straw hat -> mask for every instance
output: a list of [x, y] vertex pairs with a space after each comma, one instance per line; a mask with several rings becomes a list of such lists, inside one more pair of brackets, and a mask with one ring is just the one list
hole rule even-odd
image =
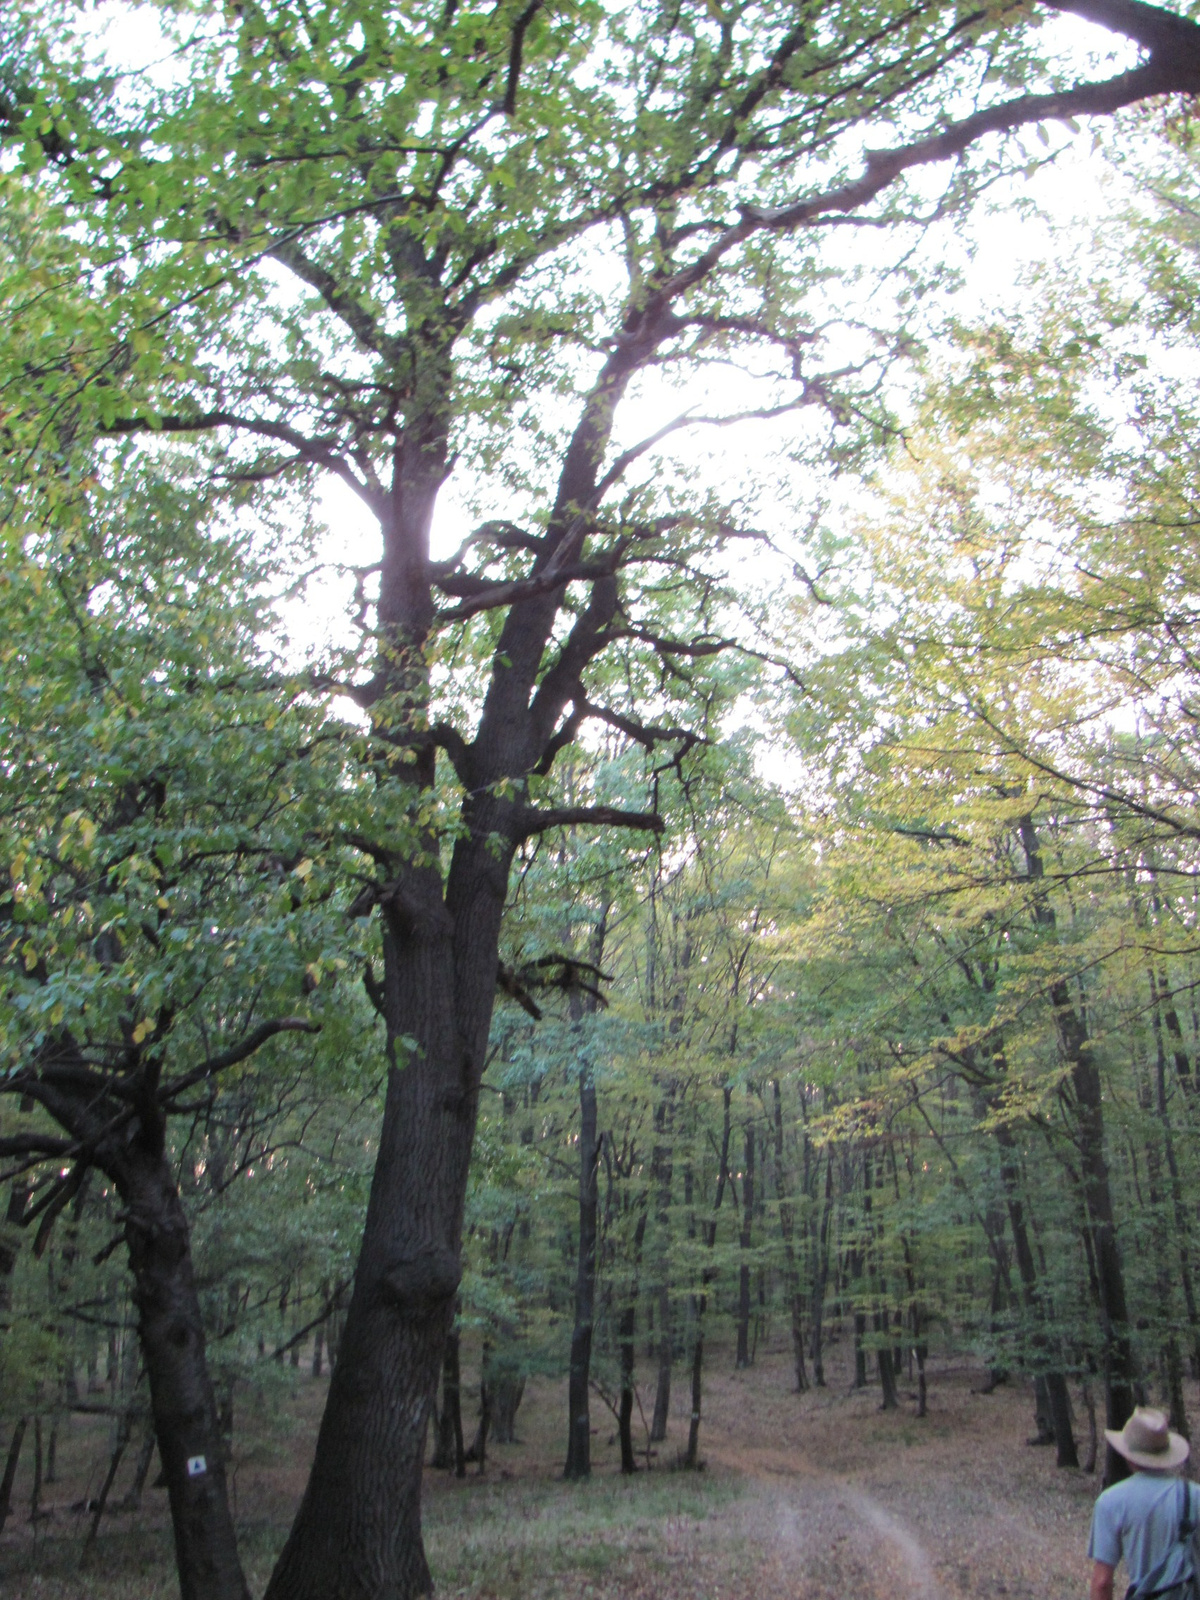
[[1110, 1445], [1134, 1466], [1153, 1471], [1168, 1471], [1182, 1464], [1188, 1458], [1190, 1446], [1186, 1439], [1168, 1428], [1166, 1414], [1156, 1409], [1137, 1407], [1121, 1431], [1105, 1429], [1105, 1435]]

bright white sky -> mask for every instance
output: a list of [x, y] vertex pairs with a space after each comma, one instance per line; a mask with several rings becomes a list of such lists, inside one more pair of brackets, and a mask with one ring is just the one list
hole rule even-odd
[[[963, 288], [952, 298], [957, 316], [978, 321], [1018, 303], [1027, 271], [1057, 250], [1084, 257], [1100, 219], [1115, 216], [1129, 200], [1120, 178], [1093, 150], [1089, 129], [1075, 135], [1056, 123], [1050, 138], [1058, 160], [994, 190], [964, 230], [941, 225], [931, 242], [963, 271]], [[320, 500], [327, 531], [317, 555], [327, 567], [310, 580], [303, 597], [287, 604], [284, 619], [293, 652], [301, 654], [349, 639], [346, 617], [353, 581], [337, 565], [368, 565], [378, 557], [378, 531], [368, 512], [348, 489], [328, 479]], [[665, 442], [667, 456], [725, 491], [779, 477], [775, 452], [797, 423], [791, 420], [772, 424], [745, 423], [726, 430], [694, 429]], [[621, 443], [626, 444], [651, 433], [685, 409], [712, 414], [762, 402], [762, 395], [724, 368], [700, 372], [684, 391], [646, 386], [621, 409]], [[1119, 52], [1119, 64], [1133, 64], [1137, 50], [1103, 30], [1064, 14], [1047, 23], [1042, 37], [1083, 75], [1113, 69], [1113, 51]], [[164, 71], [163, 53], [152, 10], [120, 5], [103, 9], [106, 52], [136, 71]], [[446, 555], [458, 546], [476, 519], [468, 503], [482, 487], [458, 476], [447, 485], [440, 498], [435, 529], [435, 554]], [[775, 502], [776, 532], [783, 542], [798, 519], [796, 503]], [[890, 250], [890, 242], [869, 230], [856, 230], [853, 248]], [[1027, 137], [1031, 157], [1047, 155], [1031, 129]], [[486, 515], [509, 515], [506, 505], [486, 503]], [[1037, 213], [1055, 218], [1054, 235]], [[937, 184], [943, 175], [931, 169], [929, 183]]]
[[[1092, 150], [1089, 132], [1066, 138], [1059, 160], [994, 192], [988, 206], [979, 210], [965, 231], [939, 230], [948, 258], [962, 262], [963, 286], [953, 298], [955, 313], [966, 321], [980, 320], [1018, 304], [1026, 293], [1021, 281], [1056, 250], [1084, 253], [1100, 218], [1117, 213], [1124, 201], [1122, 180]], [[310, 583], [305, 603], [289, 608], [287, 623], [295, 644], [313, 647], [348, 640], [343, 621], [353, 581], [331, 570], [334, 563], [366, 565], [378, 558], [378, 531], [369, 513], [346, 486], [328, 478], [320, 496], [328, 533], [319, 557], [332, 566]], [[696, 428], [665, 441], [664, 453], [717, 487], [734, 492], [746, 480], [760, 483], [779, 474], [777, 452], [797, 424], [790, 418], [770, 423], [748, 422], [726, 429]], [[621, 441], [647, 436], [686, 409], [708, 415], [762, 402], [763, 396], [720, 369], [700, 372], [684, 391], [651, 386], [621, 407]], [[434, 555], [452, 554], [478, 520], [468, 503], [480, 486], [458, 475], [447, 484], [440, 497], [434, 532]], [[796, 525], [796, 509], [778, 501], [773, 531], [786, 546], [788, 527]], [[1021, 199], [1056, 219], [1054, 235], [1040, 216], [1015, 209]], [[856, 243], [873, 244], [876, 236], [866, 231], [855, 234]], [[490, 507], [487, 514], [504, 517], [508, 510], [502, 503]], [[768, 581], [769, 567], [759, 567], [760, 581]]]

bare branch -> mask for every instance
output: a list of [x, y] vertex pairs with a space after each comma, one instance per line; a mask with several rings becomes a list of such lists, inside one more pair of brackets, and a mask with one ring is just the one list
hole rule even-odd
[[312, 1035], [321, 1032], [319, 1025], [297, 1017], [285, 1017], [265, 1022], [228, 1050], [210, 1058], [198, 1067], [162, 1087], [157, 1097], [160, 1104], [165, 1105], [195, 1084], [247, 1059], [272, 1037], [285, 1032], [299, 1032]]
[[656, 813], [625, 811], [619, 808], [607, 806], [579, 806], [527, 810], [521, 822], [519, 837], [529, 837], [557, 827], [594, 825], [624, 827], [661, 834], [665, 827], [664, 819]]

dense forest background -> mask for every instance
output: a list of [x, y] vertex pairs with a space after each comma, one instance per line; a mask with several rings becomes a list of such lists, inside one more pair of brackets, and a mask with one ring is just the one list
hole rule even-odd
[[[1054, 1443], [1057, 1465], [1111, 1473], [1099, 1429], [1149, 1401], [1190, 1434], [1185, 1379], [1200, 1377], [1200, 842], [1197, 388], [1200, 191], [1188, 105], [1166, 98], [1097, 129], [1088, 158], [1071, 130], [1032, 121], [1020, 149], [889, 222], [889, 253], [810, 268], [804, 307], [786, 301], [770, 250], [746, 269], [759, 310], [731, 301], [696, 314], [685, 378], [653, 374], [637, 397], [650, 439], [604, 460], [627, 496], [562, 574], [538, 700], [583, 637], [588, 649], [523, 774], [479, 774], [454, 723], [487, 706], [516, 649], [501, 623], [550, 587], [518, 566], [538, 546], [545, 462], [570, 431], [566, 397], [598, 351], [611, 262], [556, 264], [558, 310], [506, 305], [463, 361], [463, 517], [500, 481], [516, 510], [471, 524], [460, 553], [430, 557], [443, 590], [419, 685], [382, 623], [387, 571], [330, 546], [314, 464], [378, 500], [361, 375], [334, 360], [329, 320], [289, 321], [282, 266], [353, 323], [322, 271], [286, 241], [245, 302], [219, 288], [229, 345], [185, 318], [176, 348], [154, 333], [167, 235], [116, 245], [121, 218], [85, 240], [70, 207], [107, 172], [47, 122], [0, 171], [6, 454], [0, 616], [0, 1152], [0, 1520], [37, 1513], [69, 1413], [109, 1418], [108, 1470], [89, 1507], [94, 1541], [120, 1472], [128, 1499], [163, 1470], [214, 1475], [247, 1416], [286, 1418], [299, 1378], [338, 1368], [389, 1091], [430, 1049], [400, 1018], [396, 951], [422, 919], [420, 876], [511, 854], [461, 1223], [461, 1273], [418, 1251], [400, 1305], [447, 1306], [434, 1407], [414, 1424], [433, 1466], [460, 1474], [514, 1435], [529, 1382], [567, 1379], [555, 1471], [586, 1479], [597, 1413], [613, 1417], [622, 1471], [702, 1467], [711, 1361], [752, 1368], [771, 1331], [788, 1330], [787, 1392], [826, 1386], [830, 1341], [852, 1352], [853, 1384], [926, 1415], [926, 1362], [971, 1358], [986, 1388], [1033, 1379], [1032, 1433]], [[1104, 213], [1094, 225], [1042, 215], [1046, 253], [988, 306], [971, 262], [965, 203], [994, 183], [997, 215], [1033, 212], [1037, 170], [1060, 162], [1084, 172]], [[206, 1360], [163, 1402], [172, 1331], [182, 1325]], [[705, 435], [695, 396], [724, 393], [738, 409]], [[174, 1500], [185, 1595], [188, 1566], [215, 1531], [185, 1535]], [[624, 215], [628, 256], [671, 254]], [[637, 603], [603, 603], [617, 551]], [[243, 426], [242, 411], [277, 403], [307, 418]], [[688, 429], [707, 442], [664, 463], [657, 441]], [[672, 1392], [689, 1396], [690, 1432], [666, 1440]], [[201, 1451], [187, 1421], [211, 1403], [218, 1436]], [[231, 212], [210, 225], [232, 249], [250, 236]], [[534, 206], [521, 166], [491, 184]], [[149, 160], [127, 204], [154, 215]], [[375, 246], [341, 233], [328, 258]], [[496, 416], [524, 442], [496, 445]], [[496, 570], [462, 569], [476, 547]]]

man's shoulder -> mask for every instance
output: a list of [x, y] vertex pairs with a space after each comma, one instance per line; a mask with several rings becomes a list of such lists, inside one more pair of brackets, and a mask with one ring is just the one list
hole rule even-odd
[[[1174, 1475], [1145, 1473], [1139, 1472], [1131, 1475], [1102, 1491], [1096, 1502], [1096, 1507], [1109, 1511], [1115, 1511], [1123, 1507], [1140, 1507], [1159, 1501], [1169, 1489], [1183, 1481]], [[1188, 1492], [1195, 1502], [1196, 1490], [1194, 1485], [1188, 1484]]]

